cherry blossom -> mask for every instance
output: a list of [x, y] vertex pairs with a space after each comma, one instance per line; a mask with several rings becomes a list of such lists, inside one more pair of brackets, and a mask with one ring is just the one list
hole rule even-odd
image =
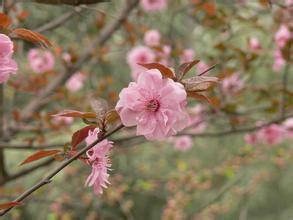
[[261, 45], [258, 39], [259, 38], [253, 37], [249, 39], [249, 47], [251, 51], [256, 52], [260, 50], [261, 49]]
[[85, 79], [85, 75], [83, 73], [79, 72], [78, 72], [74, 74], [68, 79], [68, 80], [65, 85], [68, 90], [72, 92], [75, 92], [79, 90], [83, 87]]
[[284, 138], [285, 131], [283, 127], [277, 124], [273, 124], [268, 126], [267, 126], [260, 129], [257, 134], [260, 140], [264, 143], [272, 145], [278, 144], [282, 142]]
[[145, 12], [151, 12], [160, 11], [166, 8], [167, 6], [168, 0], [140, 0], [140, 3]]
[[43, 73], [52, 70], [55, 64], [55, 60], [53, 55], [50, 51], [38, 49], [31, 49], [28, 54], [28, 59], [31, 69], [36, 73]]
[[158, 46], [160, 45], [160, 41], [161, 35], [160, 37], [160, 32], [157, 30], [152, 29], [152, 30], [147, 31], [144, 36], [144, 41], [146, 45], [151, 47]]
[[284, 124], [282, 124], [284, 128], [286, 133], [286, 137], [291, 138], [293, 138], [293, 118], [288, 118], [287, 120], [282, 123]]
[[226, 78], [222, 81], [222, 89], [225, 94], [234, 94], [240, 91], [244, 86], [244, 82], [241, 78], [240, 74], [239, 73], [235, 73], [230, 76]]
[[[85, 186], [93, 186], [95, 194], [102, 194], [103, 192], [103, 188], [107, 188], [107, 184], [110, 184], [108, 179], [109, 177], [108, 171], [111, 166], [111, 164], [109, 160], [107, 155], [109, 151], [112, 147], [113, 142], [111, 142], [106, 139], [104, 139], [104, 140], [95, 145], [94, 147], [87, 151], [88, 161], [91, 164], [92, 168], [91, 174], [88, 177], [85, 183]], [[97, 127], [94, 131], [89, 131], [86, 141], [87, 146], [88, 146], [94, 142], [97, 138], [100, 131]]]
[[191, 137], [187, 135], [182, 135], [184, 136], [174, 137], [173, 143], [174, 141], [174, 148], [177, 150], [181, 151], [185, 151], [189, 150], [192, 146], [192, 139]]
[[128, 53], [127, 58], [127, 62], [130, 67], [132, 72], [131, 73], [134, 80], [136, 80], [138, 77], [141, 71], [145, 70], [145, 68], [137, 64], [140, 63], [149, 63], [154, 62], [155, 58], [155, 55], [153, 51], [149, 48], [145, 46], [138, 46], [136, 47], [135, 47]]
[[17, 63], [12, 59], [13, 49], [13, 43], [10, 38], [6, 35], [2, 34], [0, 34], [0, 84], [5, 83], [7, 82], [11, 74], [15, 74], [18, 69]]
[[284, 66], [285, 66], [286, 62], [286, 61], [283, 57], [281, 51], [277, 49], [276, 51], [275, 49], [274, 56], [274, 60], [273, 67], [272, 67], [275, 72], [280, 73]]
[[291, 34], [289, 28], [284, 24], [282, 24], [279, 29], [275, 34], [274, 38], [276, 43], [279, 48], [283, 48], [286, 44], [291, 38]]
[[173, 135], [180, 131], [188, 125], [188, 115], [184, 109], [187, 103], [186, 99], [187, 95], [182, 84], [175, 82], [170, 79], [163, 79], [161, 73], [155, 69], [145, 71], [139, 75], [137, 82], [131, 82], [128, 87], [122, 90], [119, 95], [119, 100], [116, 106], [116, 109], [120, 116], [122, 122], [126, 127], [137, 126], [137, 130], [136, 131], [137, 135], [143, 135], [150, 140], [160, 140]]
[[195, 51], [193, 49], [189, 48], [190, 49], [184, 49], [180, 57], [180, 62], [183, 63], [189, 62], [193, 60], [194, 60], [195, 55]]

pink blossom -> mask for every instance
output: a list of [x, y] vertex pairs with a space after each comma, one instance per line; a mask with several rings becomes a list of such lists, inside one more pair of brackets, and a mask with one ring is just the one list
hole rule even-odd
[[75, 92], [79, 90], [83, 87], [85, 79], [85, 75], [80, 72], [76, 72], [78, 73], [73, 74], [67, 81], [65, 85], [68, 90], [72, 92]]
[[286, 64], [286, 60], [283, 57], [281, 51], [277, 49], [276, 51], [275, 49], [274, 55], [274, 59], [273, 70], [278, 73], [280, 72], [285, 65]]
[[55, 64], [55, 60], [53, 54], [49, 51], [47, 51], [39, 49], [31, 49], [28, 54], [28, 58], [30, 66], [35, 73], [43, 73], [52, 70]]
[[72, 57], [70, 53], [66, 52], [62, 54], [62, 58], [65, 62], [66, 63], [71, 63]]
[[152, 29], [152, 30], [147, 31], [144, 36], [144, 41], [146, 45], [152, 47], [161, 45], [160, 44], [160, 40], [161, 36], [159, 31], [157, 30]]
[[169, 66], [170, 64], [170, 57], [172, 50], [171, 46], [169, 45], [163, 45], [162, 49], [160, 50], [162, 51], [158, 51], [156, 55], [159, 59], [159, 63], [164, 64], [162, 65]]
[[286, 6], [292, 6], [293, 4], [293, 0], [286, 0], [285, 2]]
[[169, 0], [140, 0], [140, 3], [142, 7], [145, 10], [143, 11], [149, 12], [160, 11], [166, 8], [167, 6], [167, 1]]
[[186, 135], [182, 136], [176, 137], [174, 137], [174, 148], [181, 151], [185, 151], [189, 150], [192, 146], [192, 138], [190, 136]]
[[201, 61], [197, 64], [196, 65], [196, 70], [198, 74], [202, 73], [208, 69], [209, 67], [205, 62]]
[[276, 43], [279, 48], [283, 48], [290, 39], [291, 38], [291, 34], [289, 29], [286, 25], [282, 24], [279, 29], [275, 34], [274, 38]]
[[283, 122], [283, 125], [282, 123], [284, 130], [285, 128], [286, 136], [289, 138], [293, 138], [293, 118], [288, 118], [287, 120]]
[[1, 34], [0, 35], [0, 84], [7, 82], [11, 74], [15, 74], [18, 69], [17, 64], [12, 58], [13, 50], [13, 43], [7, 35]]
[[222, 89], [225, 94], [234, 94], [240, 91], [244, 86], [244, 82], [241, 78], [240, 74], [239, 73], [235, 73], [230, 76], [226, 78], [222, 81]]
[[195, 55], [195, 51], [193, 49], [189, 48], [190, 49], [184, 49], [180, 57], [180, 63], [184, 63], [189, 62], [194, 60]]
[[259, 139], [258, 134], [256, 133], [248, 133], [250, 134], [246, 134], [244, 137], [244, 139], [247, 144], [254, 145], [258, 143]]
[[[109, 160], [107, 155], [109, 151], [112, 147], [112, 142], [111, 142], [106, 139], [99, 143], [94, 146], [94, 147], [87, 151], [88, 161], [91, 165], [92, 167], [92, 171], [90, 175], [88, 177], [85, 183], [85, 186], [93, 186], [94, 188], [94, 192], [97, 194], [102, 194], [103, 192], [103, 188], [107, 188], [107, 184], [110, 184], [108, 179], [109, 177], [108, 171], [111, 166], [111, 164]], [[99, 131], [100, 133], [99, 129], [96, 129], [92, 131], [89, 131], [88, 137], [86, 139], [87, 146], [88, 146], [94, 142], [97, 138]]]
[[123, 89], [119, 95], [119, 100], [116, 106], [116, 109], [120, 116], [122, 122], [126, 127], [137, 126], [137, 135], [143, 135], [150, 140], [160, 140], [173, 135], [187, 126], [188, 120], [188, 116], [184, 109], [187, 103], [186, 99], [187, 95], [182, 84], [175, 82], [170, 79], [163, 79], [161, 73], [155, 69], [145, 71], [139, 75], [137, 82], [131, 82], [128, 87]]
[[267, 126], [260, 129], [258, 132], [259, 137], [262, 142], [272, 145], [278, 144], [282, 142], [284, 138], [285, 131], [283, 127], [279, 125], [275, 124], [274, 124]]
[[145, 70], [145, 68], [137, 64], [140, 63], [149, 63], [154, 62], [155, 58], [155, 54], [154, 53], [150, 48], [143, 46], [137, 46], [130, 51], [127, 56], [127, 62], [130, 67], [132, 71], [132, 78], [136, 80], [140, 73], [140, 72]]
[[66, 117], [58, 116], [54, 116], [52, 120], [54, 124], [57, 124], [68, 125], [72, 124], [73, 120], [73, 118], [71, 117]]
[[253, 37], [249, 39], [249, 47], [251, 51], [255, 52], [261, 49], [261, 45], [259, 41], [256, 37]]

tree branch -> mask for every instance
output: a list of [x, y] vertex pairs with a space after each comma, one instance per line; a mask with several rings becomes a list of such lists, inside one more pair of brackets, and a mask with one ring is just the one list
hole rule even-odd
[[[23, 193], [12, 202], [20, 202], [22, 201], [34, 192], [36, 191], [43, 186], [50, 183], [51, 182], [53, 177], [56, 175], [67, 166], [77, 159], [82, 155], [88, 150], [90, 149], [100, 142], [109, 137], [124, 127], [123, 125], [120, 125], [112, 131], [100, 138], [99, 138], [91, 144], [83, 148], [71, 158], [63, 162], [58, 166], [50, 172], [45, 177]], [[14, 207], [11, 207], [0, 212], [0, 216], [3, 216], [13, 208]]]
[[58, 75], [56, 79], [52, 81], [33, 99], [26, 105], [22, 111], [22, 119], [25, 121], [31, 118], [34, 112], [40, 109], [45, 103], [43, 100], [50, 96], [55, 90], [66, 82], [71, 76], [74, 73], [80, 69], [85, 61], [87, 61], [92, 57], [92, 53], [95, 51], [96, 47], [101, 46], [105, 44], [107, 40], [109, 40], [111, 35], [119, 28], [129, 14], [138, 4], [139, 0], [130, 0], [124, 6], [118, 16], [113, 22], [106, 26], [101, 31], [97, 38], [93, 40], [92, 44], [87, 48], [85, 50], [76, 63], [70, 66]]

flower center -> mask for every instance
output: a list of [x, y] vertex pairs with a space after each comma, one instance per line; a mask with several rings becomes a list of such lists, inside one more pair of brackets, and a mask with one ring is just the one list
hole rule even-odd
[[148, 102], [146, 105], [146, 109], [149, 111], [155, 112], [159, 109], [160, 105], [159, 101], [155, 99], [153, 99], [149, 101]]

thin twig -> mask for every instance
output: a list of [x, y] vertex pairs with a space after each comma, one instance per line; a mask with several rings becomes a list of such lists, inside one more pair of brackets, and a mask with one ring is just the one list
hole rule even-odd
[[[91, 144], [83, 148], [71, 158], [63, 162], [57, 167], [54, 169], [41, 180], [33, 186], [27, 190], [14, 200], [13, 202], [20, 202], [22, 201], [34, 192], [36, 191], [43, 186], [50, 183], [51, 182], [53, 177], [70, 164], [77, 159], [87, 151], [93, 147], [97, 144], [115, 133], [124, 127], [123, 125], [120, 125], [112, 131], [100, 138], [96, 140]], [[0, 216], [3, 216], [13, 208], [14, 207], [11, 207], [0, 212]]]

